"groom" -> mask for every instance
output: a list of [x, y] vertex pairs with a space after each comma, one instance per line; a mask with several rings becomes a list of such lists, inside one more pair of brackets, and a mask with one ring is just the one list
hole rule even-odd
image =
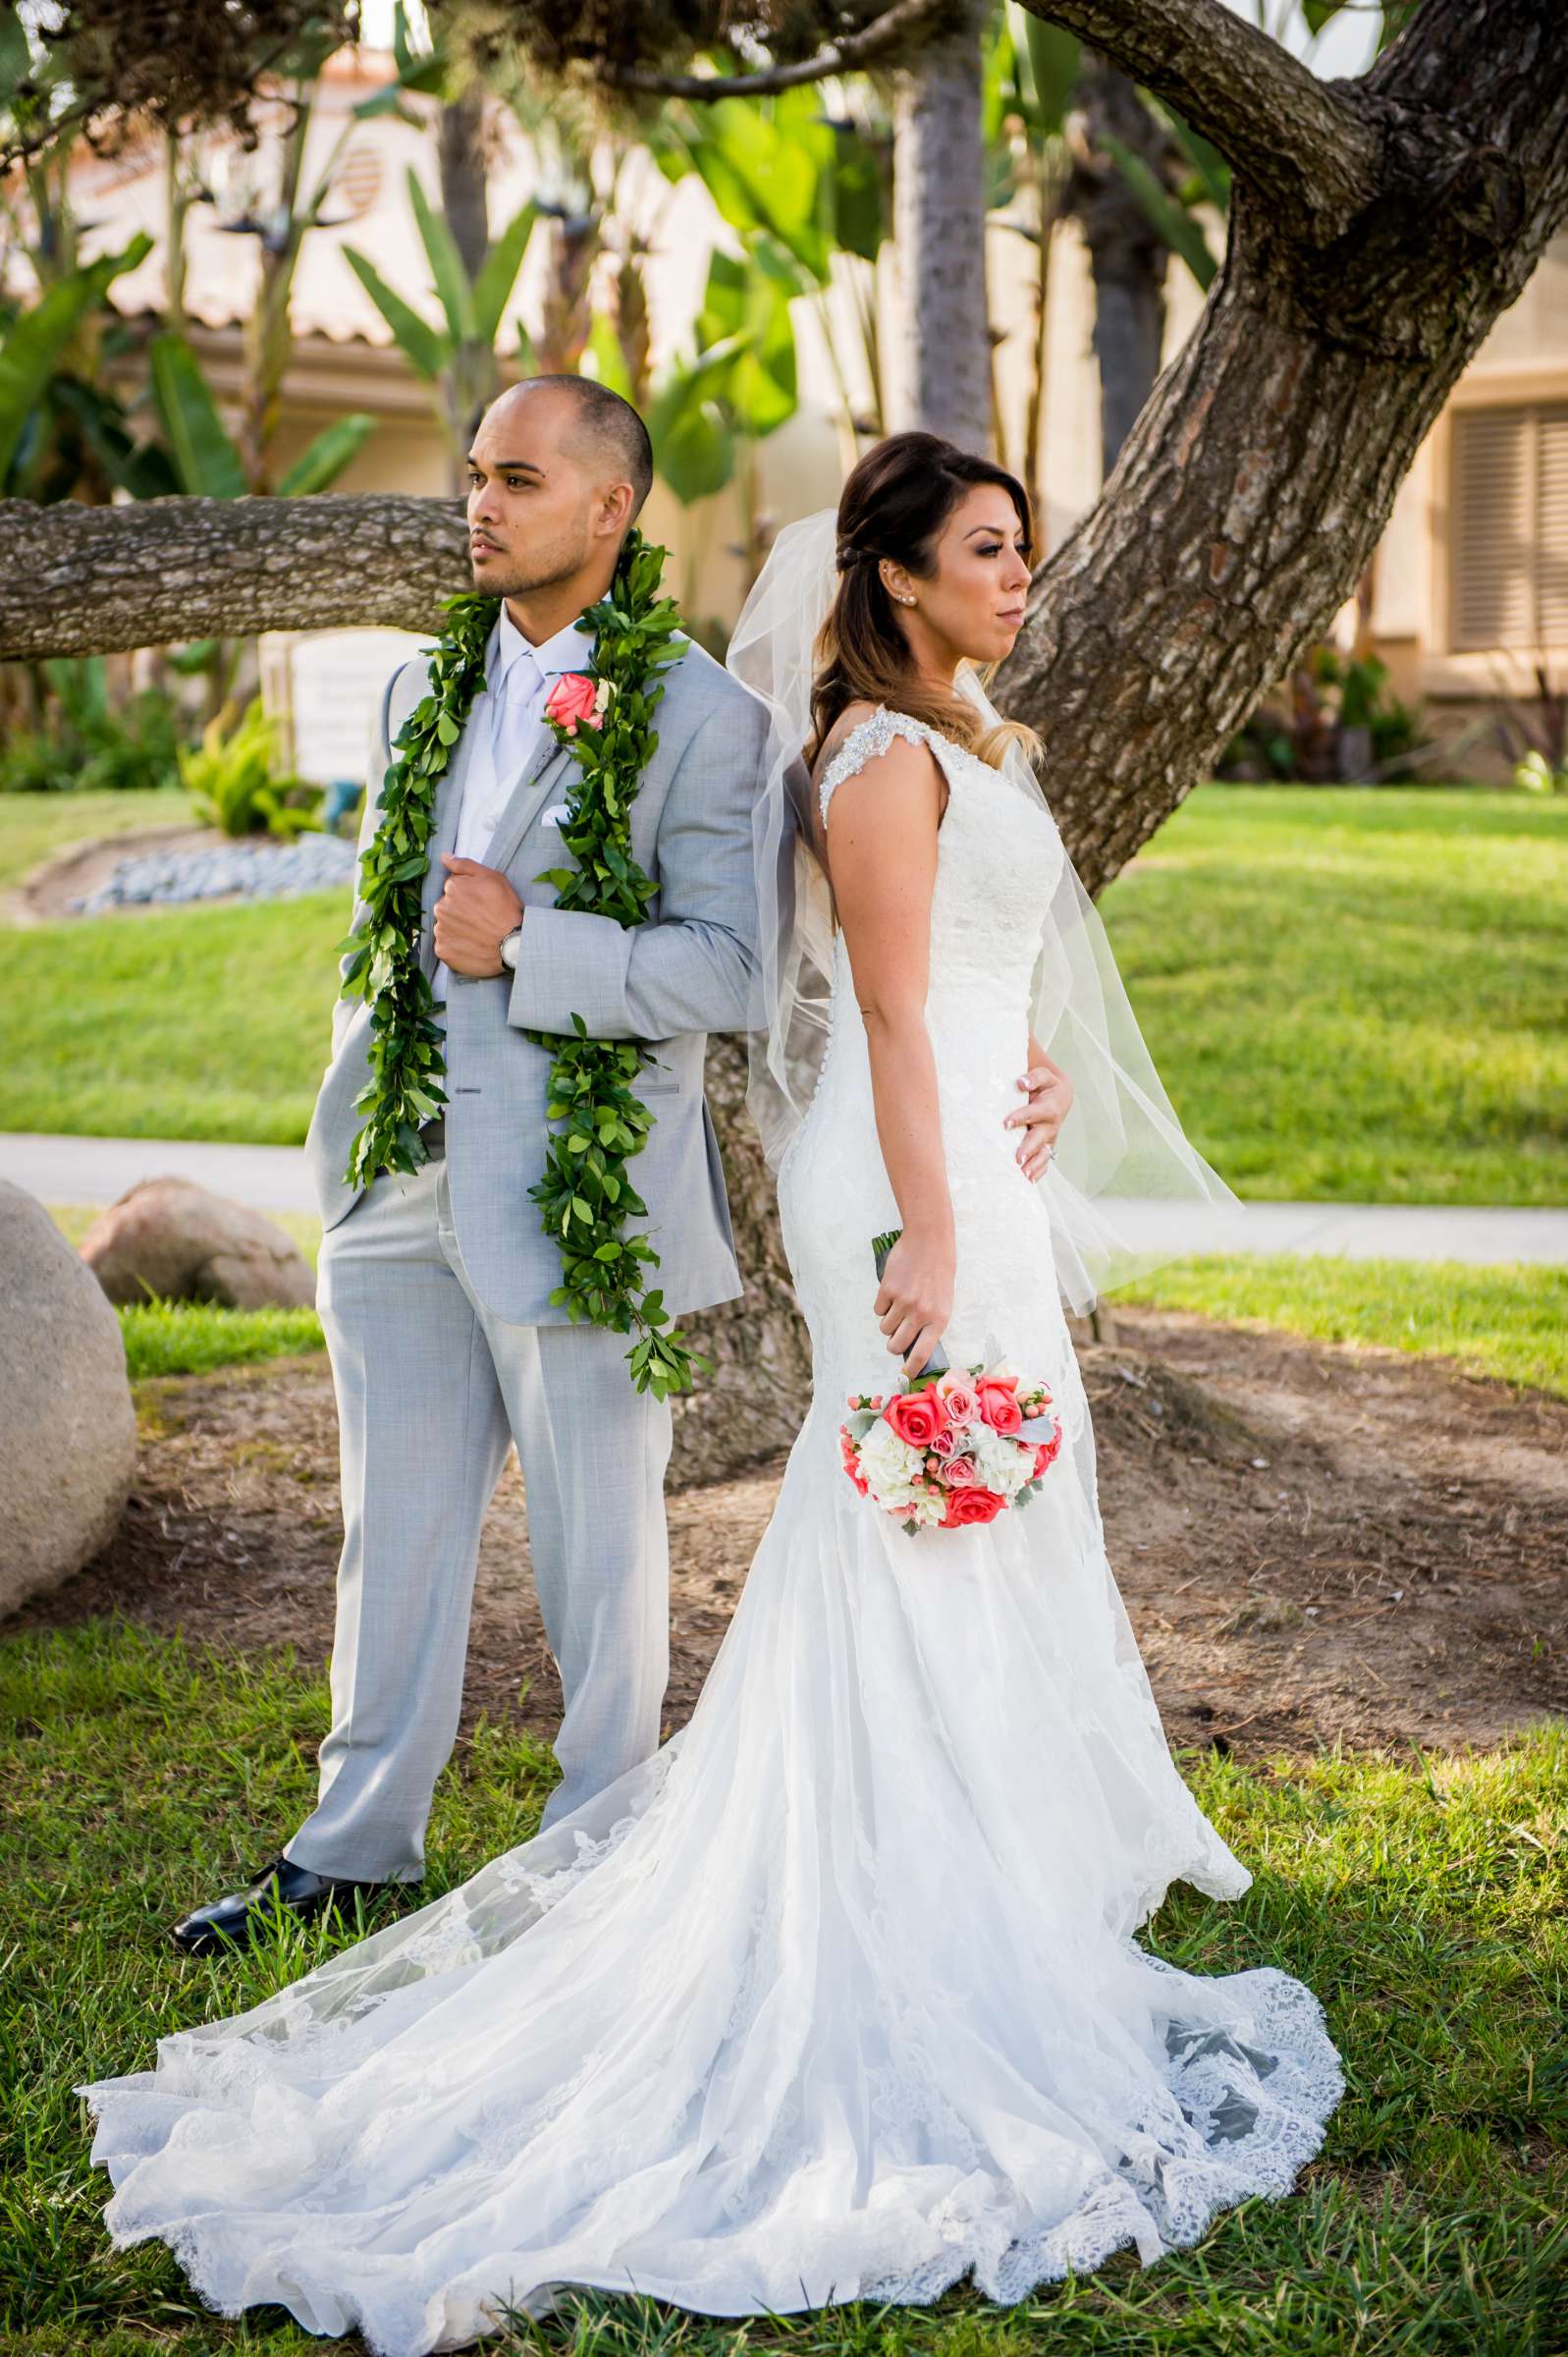
[[[382, 1173], [362, 1191], [345, 1182], [371, 1041], [369, 1006], [342, 1001], [305, 1148], [324, 1220], [317, 1291], [339, 1408], [344, 1527], [331, 1670], [332, 1725], [321, 1750], [317, 1807], [255, 1881], [175, 1925], [175, 1944], [192, 1954], [245, 1942], [261, 1917], [313, 1915], [356, 1891], [419, 1879], [432, 1787], [456, 1737], [481, 1522], [512, 1442], [523, 1468], [535, 1587], [565, 1697], [549, 1824], [655, 1752], [668, 1671], [669, 1566], [662, 1485], [672, 1440], [669, 1405], [631, 1388], [625, 1336], [567, 1319], [549, 1297], [562, 1279], [558, 1250], [528, 1193], [546, 1164], [548, 1054], [527, 1032], [567, 1033], [580, 1014], [590, 1036], [646, 1042], [655, 1059], [636, 1085], [655, 1122], [634, 1173], [660, 1261], [656, 1280], [676, 1316], [740, 1291], [717, 1144], [702, 1091], [706, 1032], [744, 1027], [757, 950], [750, 813], [765, 777], [766, 709], [693, 643], [665, 675], [657, 741], [631, 811], [632, 852], [658, 889], [640, 927], [558, 907], [540, 873], [563, 862], [559, 831], [575, 766], [542, 717], [555, 679], [590, 670], [594, 639], [579, 619], [605, 592], [653, 478], [648, 434], [634, 409], [592, 380], [547, 375], [512, 388], [483, 416], [470, 453], [467, 515], [474, 587], [503, 599], [478, 695], [439, 790], [419, 955], [445, 1017], [446, 1108], [420, 1131], [427, 1158], [412, 1176]], [[395, 674], [383, 701], [360, 845], [369, 843], [392, 743], [427, 685], [417, 659]]]

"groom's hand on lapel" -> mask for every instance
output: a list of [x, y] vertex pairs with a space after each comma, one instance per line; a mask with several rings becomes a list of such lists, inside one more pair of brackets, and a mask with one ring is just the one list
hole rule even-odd
[[449, 873], [434, 909], [433, 944], [436, 956], [451, 971], [471, 979], [498, 976], [506, 972], [499, 946], [523, 920], [523, 905], [506, 875], [470, 858], [443, 852], [441, 861]]

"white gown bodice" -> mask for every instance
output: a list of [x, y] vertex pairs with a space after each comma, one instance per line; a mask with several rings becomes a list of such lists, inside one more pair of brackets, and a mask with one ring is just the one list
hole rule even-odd
[[[1081, 1383], [1062, 1313], [1045, 1201], [1015, 1160], [1020, 1133], [1003, 1125], [1004, 1116], [1024, 1102], [1017, 1085], [1028, 1062], [1029, 1017], [1043, 920], [1065, 854], [1048, 806], [949, 738], [905, 714], [882, 709], [853, 728], [823, 773], [818, 790], [823, 818], [838, 786], [900, 737], [931, 745], [947, 782], [931, 908], [927, 1019], [937, 1071], [943, 1138], [957, 1242], [954, 1308], [946, 1345], [954, 1364], [1001, 1356], [1055, 1389], [1064, 1420], [1075, 1437], [1086, 1421]], [[877, 1137], [867, 1042], [842, 933], [837, 939], [829, 1038], [814, 1098], [780, 1169], [780, 1200], [786, 1251], [813, 1340], [817, 1394], [840, 1401], [850, 1390], [886, 1388], [891, 1362], [872, 1308], [877, 1288], [869, 1239], [900, 1224]]]

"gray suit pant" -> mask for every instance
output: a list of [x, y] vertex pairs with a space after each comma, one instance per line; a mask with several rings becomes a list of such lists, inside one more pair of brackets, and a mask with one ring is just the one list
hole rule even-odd
[[287, 1846], [287, 1857], [317, 1872], [360, 1880], [417, 1879], [433, 1787], [457, 1735], [481, 1524], [513, 1440], [522, 1466], [536, 1595], [564, 1689], [565, 1715], [554, 1747], [563, 1775], [543, 1813], [548, 1826], [656, 1751], [669, 1664], [669, 1561], [662, 1488], [672, 1436], [670, 1407], [633, 1391], [624, 1361], [628, 1338], [586, 1326], [520, 1326], [496, 1318], [475, 1295], [457, 1244], [445, 1155], [436, 1154], [413, 1175], [383, 1174], [322, 1241], [317, 1292], [339, 1408], [344, 1530], [331, 1672], [332, 1727], [321, 1749], [318, 1805]]

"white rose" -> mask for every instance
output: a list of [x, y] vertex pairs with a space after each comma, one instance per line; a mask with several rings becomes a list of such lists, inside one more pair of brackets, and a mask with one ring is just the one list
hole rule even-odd
[[913, 1485], [923, 1466], [922, 1453], [901, 1439], [882, 1417], [878, 1418], [860, 1444], [859, 1468], [879, 1503], [887, 1505], [904, 1505], [917, 1495]]
[[945, 1500], [932, 1495], [928, 1490], [922, 1490], [908, 1500], [905, 1518], [925, 1526], [933, 1526], [940, 1522], [946, 1509]]
[[987, 1426], [981, 1426], [972, 1436], [972, 1450], [984, 1486], [1010, 1498], [1023, 1486], [1032, 1465], [1032, 1452], [1024, 1452], [1010, 1439], [997, 1433]]

